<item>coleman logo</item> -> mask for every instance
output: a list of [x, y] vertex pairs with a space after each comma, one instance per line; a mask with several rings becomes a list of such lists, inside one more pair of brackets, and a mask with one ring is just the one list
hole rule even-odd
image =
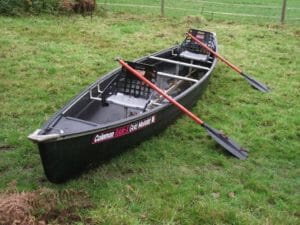
[[94, 139], [94, 141], [95, 143], [110, 139], [114, 137], [114, 132], [111, 132], [107, 133], [97, 134]]
[[136, 131], [144, 128], [156, 122], [156, 117], [154, 114], [153, 116], [140, 120], [130, 124], [125, 125], [121, 127], [119, 127], [113, 130], [101, 132], [101, 133], [95, 135], [92, 141], [92, 144], [95, 144], [100, 143], [104, 141], [119, 137], [132, 133]]

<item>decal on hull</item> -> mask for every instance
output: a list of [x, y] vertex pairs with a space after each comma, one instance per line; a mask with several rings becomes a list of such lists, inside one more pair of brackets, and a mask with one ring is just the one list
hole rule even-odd
[[148, 117], [120, 127], [116, 128], [112, 130], [106, 131], [101, 132], [97, 134], [93, 137], [92, 144], [96, 144], [109, 140], [116, 138], [118, 138], [134, 132], [149, 126], [150, 125], [156, 122], [156, 116], [154, 115], [149, 117]]

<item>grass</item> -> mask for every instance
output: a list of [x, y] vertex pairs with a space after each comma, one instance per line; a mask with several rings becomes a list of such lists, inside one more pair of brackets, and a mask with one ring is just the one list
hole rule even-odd
[[[174, 17], [191, 15], [196, 16], [203, 16], [210, 20], [224, 20], [250, 22], [277, 22], [280, 20], [281, 14], [282, 1], [274, 0], [266, 0], [262, 1], [258, 0], [221, 0], [204, 0], [206, 1], [198, 0], [184, 0], [180, 1], [176, 0], [165, 1], [165, 14], [170, 17]], [[110, 1], [102, 0], [98, 0], [99, 3], [110, 11], [119, 12], [131, 12], [139, 14], [158, 15], [160, 14], [161, 1], [159, 0], [154, 1], [138, 0], [116, 0]], [[298, 0], [290, 0], [287, 2], [286, 17], [286, 23], [295, 23], [299, 22], [300, 5]]]
[[[43, 187], [59, 191], [67, 189], [84, 190], [90, 195], [95, 207], [78, 213], [89, 217], [97, 224], [299, 224], [300, 204], [299, 188], [300, 110], [299, 95], [300, 83], [300, 27], [292, 24], [281, 26], [274, 24], [242, 24], [238, 22], [224, 22], [208, 21], [201, 17], [161, 18], [144, 15], [116, 14], [108, 13], [106, 17], [83, 18], [78, 16], [70, 17], [53, 17], [49, 16], [16, 18], [0, 17], [0, 117], [0, 190], [5, 190], [7, 184], [15, 180], [20, 191], [33, 191]], [[26, 136], [37, 128], [66, 102], [98, 77], [116, 67], [115, 56], [121, 56], [125, 59], [132, 60], [167, 47], [183, 39], [183, 35], [189, 27], [197, 27], [217, 32], [220, 52], [258, 79], [268, 84], [272, 89], [271, 93], [263, 94], [251, 89], [246, 82], [223, 64], [219, 62], [207, 91], [192, 111], [215, 127], [221, 129], [251, 151], [248, 161], [240, 161], [228, 155], [211, 140], [204, 131], [186, 117], [181, 118], [158, 136], [147, 141], [105, 164], [75, 179], [60, 185], [55, 185], [45, 181], [37, 147], [27, 140]]]

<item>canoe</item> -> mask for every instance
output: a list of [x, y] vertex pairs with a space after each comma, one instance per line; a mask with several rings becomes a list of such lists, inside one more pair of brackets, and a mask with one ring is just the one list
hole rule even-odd
[[[49, 181], [59, 183], [75, 177], [88, 169], [96, 166], [129, 148], [133, 147], [168, 127], [181, 114], [179, 110], [143, 82], [139, 80], [124, 68], [118, 68], [101, 77], [69, 102], [41, 127], [27, 137], [37, 144], [45, 174]], [[214, 56], [187, 37], [180, 45], [176, 45], [132, 62], [126, 62], [140, 72], [148, 79], [176, 100], [187, 108], [191, 108], [198, 100], [205, 90], [217, 60]], [[217, 42], [215, 33], [193, 30], [197, 37], [217, 52]]]

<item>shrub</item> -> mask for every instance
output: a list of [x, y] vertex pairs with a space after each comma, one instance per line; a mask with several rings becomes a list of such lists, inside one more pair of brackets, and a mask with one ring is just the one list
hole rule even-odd
[[88, 13], [92, 14], [96, 7], [96, 0], [0, 0], [0, 14], [8, 16], [15, 16], [25, 14], [55, 13], [65, 11], [79, 13], [84, 15]]
[[57, 11], [58, 9], [60, 0], [0, 0], [0, 14], [9, 16], [13, 16], [20, 15], [25, 13], [34, 14], [38, 14], [42, 12], [53, 13]]
[[79, 13], [83, 15], [84, 15], [87, 13], [93, 14], [92, 13], [96, 7], [96, 1], [94, 0], [61, 0], [60, 3], [60, 10], [65, 11]]

